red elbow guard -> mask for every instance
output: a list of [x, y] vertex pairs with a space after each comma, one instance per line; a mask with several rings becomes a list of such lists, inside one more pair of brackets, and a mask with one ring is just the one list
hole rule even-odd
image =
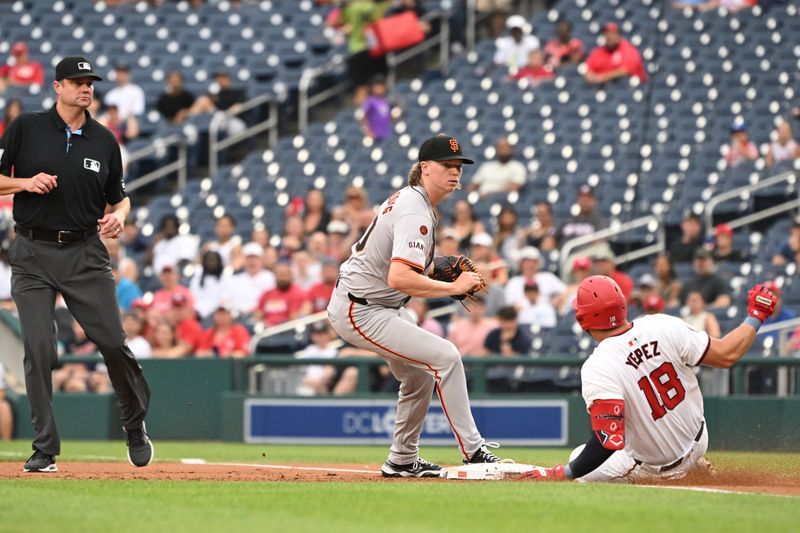
[[591, 420], [592, 431], [604, 448], [616, 451], [624, 448], [624, 400], [595, 400], [589, 408], [589, 412]]

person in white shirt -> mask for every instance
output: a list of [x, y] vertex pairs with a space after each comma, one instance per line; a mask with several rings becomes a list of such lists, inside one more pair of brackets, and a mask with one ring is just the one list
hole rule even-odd
[[568, 464], [549, 468], [537, 467], [522, 476], [531, 479], [577, 479], [581, 481], [655, 481], [661, 479], [680, 479], [691, 473], [710, 475], [714, 470], [705, 458], [709, 437], [704, 418], [703, 398], [693, 368], [699, 365], [728, 369], [746, 353], [756, 338], [757, 329], [774, 312], [778, 299], [766, 286], [758, 284], [748, 292], [747, 316], [742, 324], [719, 340], [694, 329], [677, 317], [661, 314], [648, 315], [628, 323], [626, 298], [614, 280], [604, 276], [592, 276], [581, 282], [575, 304], [576, 321], [598, 344], [581, 370], [582, 392], [591, 419], [592, 435], [587, 443], [573, 451]]
[[537, 325], [543, 328], [552, 328], [556, 326], [557, 319], [555, 307], [548, 302], [540, 302], [538, 284], [534, 281], [528, 281], [524, 286], [525, 301], [519, 306], [518, 313], [518, 322], [523, 325]]
[[123, 316], [123, 328], [127, 338], [127, 342], [132, 352], [138, 359], [149, 358], [152, 356], [152, 349], [150, 344], [141, 334], [144, 324], [144, 320], [137, 314], [133, 312], [126, 312]]
[[117, 107], [122, 122], [132, 116], [142, 115], [145, 110], [145, 96], [141, 87], [130, 82], [130, 70], [127, 65], [121, 64], [115, 67], [115, 87], [109, 91], [104, 100], [105, 106], [114, 105]]
[[275, 288], [275, 275], [270, 271], [265, 269], [263, 263], [264, 250], [258, 242], [250, 242], [241, 249], [244, 256], [244, 269], [240, 273], [224, 276], [222, 284], [224, 293], [233, 311], [242, 314], [250, 314], [256, 308], [260, 295], [269, 290]]
[[765, 159], [766, 164], [769, 166], [785, 161], [791, 161], [800, 158], [800, 146], [794, 138], [790, 123], [784, 119], [778, 125], [772, 135], [774, 139], [770, 144]]
[[537, 285], [539, 293], [536, 306], [546, 306], [551, 308], [554, 316], [556, 312], [556, 305], [559, 298], [566, 290], [566, 285], [550, 271], [538, 271], [541, 263], [541, 255], [538, 249], [529, 246], [520, 250], [519, 261], [520, 274], [511, 278], [505, 286], [505, 300], [507, 305], [512, 305], [520, 309], [530, 305], [525, 295], [525, 284], [532, 282]]
[[496, 160], [483, 163], [470, 180], [469, 191], [477, 190], [482, 197], [493, 194], [504, 193], [521, 190], [526, 181], [527, 172], [523, 163], [513, 159], [513, 147], [505, 136], [497, 141], [495, 146]]
[[509, 16], [506, 22], [510, 35], [506, 36], [500, 37], [495, 41], [496, 49], [493, 61], [495, 66], [507, 68], [513, 75], [518, 69], [527, 65], [530, 52], [534, 50], [540, 49], [540, 42], [538, 38], [530, 34], [528, 25], [524, 17], [517, 15]]
[[[331, 344], [333, 337], [326, 321], [312, 323], [310, 328], [311, 344], [294, 355], [297, 359], [312, 358], [334, 359], [337, 355], [339, 349]], [[298, 393], [305, 396], [316, 395], [326, 395], [331, 394], [337, 372], [336, 367], [329, 365], [307, 365], [304, 372], [303, 383]]]
[[222, 283], [222, 279], [224, 267], [220, 253], [213, 251], [207, 251], [202, 256], [201, 264], [194, 269], [194, 273], [189, 282], [189, 287], [195, 300], [195, 310], [204, 319], [209, 319], [221, 305], [226, 296]]

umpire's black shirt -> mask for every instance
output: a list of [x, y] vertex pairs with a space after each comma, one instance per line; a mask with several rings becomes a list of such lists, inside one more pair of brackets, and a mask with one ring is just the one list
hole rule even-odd
[[57, 187], [42, 195], [23, 191], [15, 194], [13, 212], [15, 223], [29, 229], [93, 231], [103, 216], [106, 204], [116, 205], [127, 196], [124, 187], [120, 149], [112, 133], [85, 112], [86, 119], [81, 129], [68, 133], [68, 128], [53, 106], [50, 110], [23, 114], [11, 123], [0, 140], [0, 174], [21, 178], [30, 178], [41, 172], [57, 176]]

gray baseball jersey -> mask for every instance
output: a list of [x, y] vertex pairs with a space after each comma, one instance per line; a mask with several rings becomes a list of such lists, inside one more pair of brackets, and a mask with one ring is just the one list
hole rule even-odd
[[409, 296], [390, 287], [387, 280], [391, 263], [395, 261], [402, 262], [423, 273], [432, 260], [435, 243], [434, 236], [437, 221], [426, 192], [422, 187], [408, 186], [395, 193], [385, 201], [360, 240], [353, 245], [351, 257], [341, 266], [339, 283], [352, 294], [377, 304], [389, 307], [400, 307]]

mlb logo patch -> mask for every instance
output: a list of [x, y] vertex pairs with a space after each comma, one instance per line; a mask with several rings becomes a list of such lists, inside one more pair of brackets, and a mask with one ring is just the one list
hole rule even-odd
[[98, 173], [100, 172], [100, 163], [97, 161], [92, 159], [86, 158], [84, 160], [84, 168], [92, 171]]
[[83, 70], [90, 71], [92, 70], [90, 63], [86, 62], [78, 62], [77, 67], [79, 70]]

